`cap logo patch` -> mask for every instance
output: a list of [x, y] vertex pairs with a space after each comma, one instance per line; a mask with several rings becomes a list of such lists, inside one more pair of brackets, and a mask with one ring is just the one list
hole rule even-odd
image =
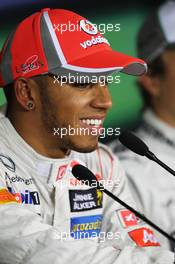
[[25, 62], [26, 63], [21, 64], [19, 68], [17, 66], [16, 68], [16, 72], [19, 73], [21, 72], [25, 74], [34, 70], [38, 69], [42, 66], [44, 66], [42, 62], [38, 59], [38, 55], [33, 55], [28, 58], [27, 59]]
[[96, 35], [98, 33], [98, 29], [97, 28], [94, 24], [87, 20], [83, 20], [85, 19], [81, 20], [80, 19], [79, 25], [80, 23], [80, 28], [85, 32], [88, 34], [92, 35]]

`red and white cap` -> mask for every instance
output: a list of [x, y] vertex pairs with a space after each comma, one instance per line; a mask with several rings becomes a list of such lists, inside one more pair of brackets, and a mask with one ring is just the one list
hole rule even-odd
[[18, 77], [30, 77], [49, 73], [61, 76], [70, 74], [75, 75], [92, 77], [93, 76], [108, 75], [116, 71], [120, 71], [129, 74], [136, 75], [140, 75], [146, 72], [147, 67], [143, 60], [134, 58], [117, 52], [112, 50], [109, 43], [91, 22], [79, 15], [71, 11], [60, 9], [52, 9], [46, 8], [24, 19], [10, 35], [4, 45], [0, 54], [0, 86], [5, 86], [11, 83]]

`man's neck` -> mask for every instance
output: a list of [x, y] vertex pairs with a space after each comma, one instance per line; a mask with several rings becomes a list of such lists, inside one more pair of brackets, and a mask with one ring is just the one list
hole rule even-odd
[[23, 139], [23, 140], [35, 150], [39, 154], [49, 158], [56, 158], [54, 159], [64, 158], [68, 155], [69, 155], [70, 151], [66, 149], [62, 148], [59, 147], [59, 141], [57, 141], [53, 134], [53, 138], [45, 129], [40, 129], [40, 132], [38, 128], [39, 127], [38, 122], [36, 126], [36, 122], [33, 122], [33, 118], [28, 117], [27, 119], [23, 119], [21, 116], [20, 119], [12, 114], [8, 114], [8, 116], [7, 116], [17, 132]]

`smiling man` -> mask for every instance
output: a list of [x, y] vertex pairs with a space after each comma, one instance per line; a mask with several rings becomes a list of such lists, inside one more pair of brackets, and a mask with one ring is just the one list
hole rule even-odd
[[[8, 116], [14, 126], [19, 133], [37, 152], [43, 155], [54, 158], [64, 158], [70, 151], [70, 149], [80, 152], [90, 152], [97, 148], [98, 139], [98, 130], [101, 128], [108, 109], [110, 108], [112, 104], [109, 92], [106, 85], [100, 85], [99, 83], [79, 84], [59, 83], [54, 83], [54, 77], [49, 74], [42, 77], [38, 76], [30, 79], [26, 79], [22, 77], [16, 80], [16, 91], [18, 91], [18, 96], [15, 95], [15, 91], [11, 85], [4, 90], [8, 100], [8, 92], [13, 99], [13, 102], [9, 108], [14, 108], [8, 111]], [[21, 105], [26, 111], [21, 112]], [[25, 122], [20, 121], [25, 120]], [[92, 133], [96, 131], [97, 133]]]
[[[101, 191], [86, 186], [77, 181], [72, 174], [72, 167], [77, 163], [83, 164], [93, 171], [97, 178], [105, 183], [105, 186], [122, 199], [135, 207], [125, 181], [125, 175], [118, 161], [105, 146], [98, 144], [98, 135], [107, 112], [112, 104], [110, 95], [105, 81], [108, 75], [115, 71], [120, 71], [130, 74], [138, 75], [146, 72], [146, 67], [143, 61], [112, 51], [108, 42], [89, 21], [71, 11], [45, 9], [23, 20], [9, 36], [3, 47], [0, 56], [0, 84], [4, 89], [7, 99], [7, 106], [0, 119], [0, 213], [1, 217], [0, 226], [0, 263], [12, 264], [63, 263], [103, 263], [108, 264], [133, 263], [173, 263], [173, 257], [170, 252], [163, 252], [151, 229], [135, 217], [133, 213], [127, 210], [104, 195]], [[85, 131], [85, 133], [65, 133], [70, 128], [74, 131]], [[102, 75], [104, 79], [104, 85], [98, 80]], [[73, 25], [75, 30], [68, 29], [68, 25]], [[64, 26], [68, 30], [59, 31]], [[82, 78], [89, 81], [81, 82]], [[72, 77], [76, 80], [72, 83]], [[93, 82], [95, 76], [97, 81]]]

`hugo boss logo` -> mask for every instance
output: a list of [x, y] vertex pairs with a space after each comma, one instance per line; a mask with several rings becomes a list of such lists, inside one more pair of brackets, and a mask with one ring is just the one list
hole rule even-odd
[[102, 208], [103, 202], [103, 192], [95, 188], [91, 188], [93, 189], [85, 190], [69, 190], [69, 195], [71, 212], [76, 212], [90, 210], [95, 209]]

